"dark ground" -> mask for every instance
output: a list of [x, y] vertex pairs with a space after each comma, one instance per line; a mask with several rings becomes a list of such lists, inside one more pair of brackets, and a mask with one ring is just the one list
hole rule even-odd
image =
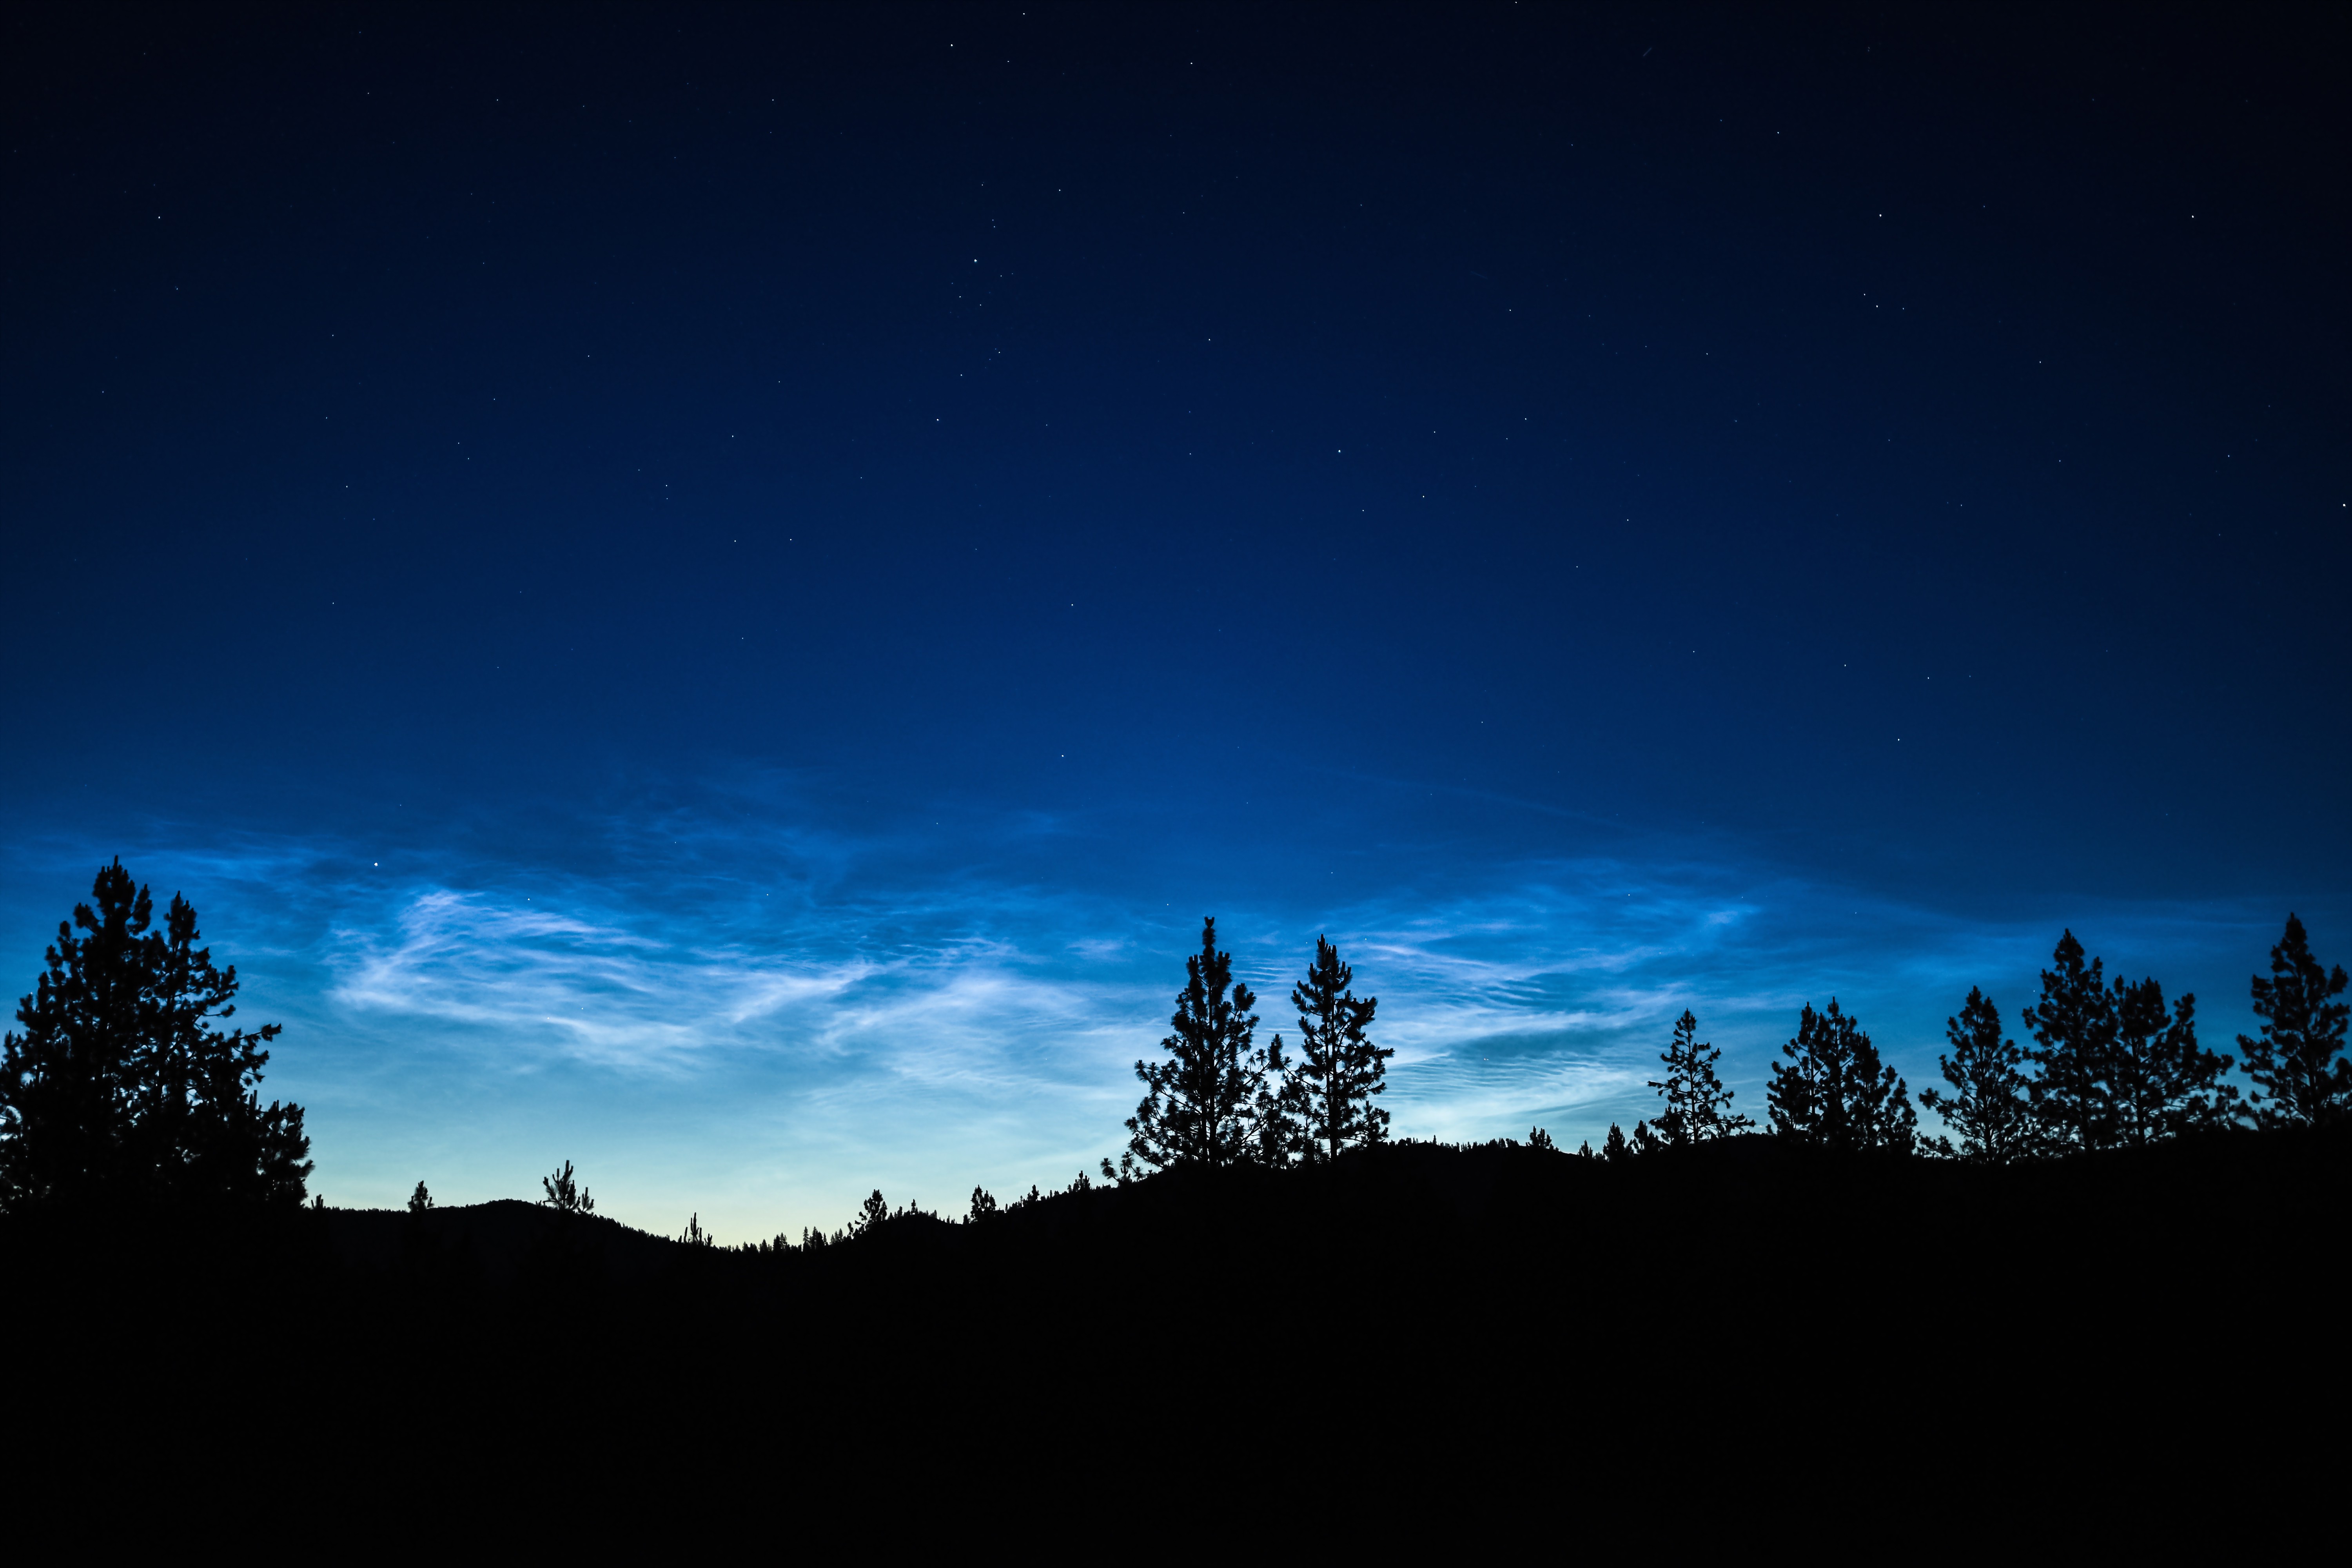
[[511, 1202], [429, 1212], [320, 1211], [241, 1232], [9, 1234], [16, 1426], [142, 1448], [256, 1429], [284, 1464], [580, 1481], [581, 1470], [756, 1497], [796, 1476], [863, 1495], [876, 1486], [1078, 1487], [1087, 1508], [1196, 1454], [1245, 1492], [1307, 1463], [1378, 1501], [1430, 1518], [1566, 1496], [1691, 1472], [1690, 1507], [1729, 1495], [1797, 1500], [1822, 1486], [1922, 1502], [1972, 1477], [2016, 1509], [2095, 1500], [2094, 1474], [2147, 1498], [2192, 1495], [2237, 1454], [2315, 1499], [2340, 1490], [2344, 1260], [2352, 1139], [2249, 1133], [2006, 1170], [1820, 1158], [1760, 1137], [1614, 1166], [1521, 1147], [1395, 1146], [1312, 1171], [1181, 1176], [1059, 1195], [975, 1226], [908, 1216], [818, 1254], [723, 1253]]

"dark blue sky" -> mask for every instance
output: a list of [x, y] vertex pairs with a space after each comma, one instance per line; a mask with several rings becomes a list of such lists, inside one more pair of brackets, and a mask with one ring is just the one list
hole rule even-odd
[[837, 1218], [872, 1184], [947, 1205], [971, 1182], [1054, 1181], [1113, 1148], [1200, 915], [1215, 911], [1281, 1026], [1288, 982], [1328, 930], [1392, 1019], [1400, 1131], [1467, 1137], [1631, 1121], [1671, 1014], [1695, 1005], [1750, 1101], [1801, 1000], [1849, 997], [1917, 1086], [1969, 983], [2015, 1012], [2063, 924], [2120, 966], [2195, 989], [2223, 1042], [2289, 906], [2332, 963], [2349, 930], [2343, 24], [2321, 9], [2219, 19], [2137, 8], [2023, 20], [1885, 11], [1019, 7], [116, 13], [5, 40], [5, 648], [19, 700], [1, 761], [0, 927], [28, 985], [43, 935], [108, 854], [189, 895], [285, 1037], [270, 1085], [310, 1104], [331, 1200], [391, 1202], [421, 1174], [460, 1197], [510, 1194], [568, 1153], [633, 1217], [674, 1228], [692, 1205], [747, 1234]]

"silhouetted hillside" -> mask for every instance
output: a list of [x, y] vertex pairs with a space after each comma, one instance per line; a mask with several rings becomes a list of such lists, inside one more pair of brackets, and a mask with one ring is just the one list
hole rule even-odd
[[1775, 1310], [1819, 1298], [1893, 1310], [1923, 1325], [1969, 1300], [2027, 1290], [2233, 1292], [2309, 1281], [2334, 1263], [2352, 1185], [2345, 1136], [2238, 1133], [2008, 1168], [1827, 1152], [1755, 1135], [1613, 1163], [1507, 1143], [1463, 1148], [1409, 1142], [1360, 1151], [1326, 1167], [1168, 1173], [1147, 1181], [1050, 1194], [975, 1223], [905, 1214], [824, 1249], [759, 1251], [688, 1246], [605, 1219], [509, 1201], [422, 1212], [330, 1210], [300, 1216], [318, 1288], [385, 1300], [457, 1294], [490, 1310], [560, 1283], [573, 1311], [744, 1310], [822, 1319], [839, 1310], [913, 1331], [986, 1322], [1016, 1343], [1068, 1301], [1100, 1299], [1166, 1304], [1244, 1295], [1280, 1313], [1336, 1295], [1435, 1321], [1496, 1317], [1528, 1330], [1571, 1320], [1654, 1321], [1675, 1312], [1683, 1288], [1705, 1284], [1707, 1311]]
[[511, 1200], [495, 1200], [486, 1204], [423, 1210], [325, 1210], [316, 1217], [336, 1268], [356, 1279], [409, 1279], [436, 1287], [499, 1292], [532, 1282], [553, 1268], [583, 1281], [627, 1285], [662, 1277], [677, 1265], [680, 1244], [594, 1215], [554, 1215], [543, 1205]]
[[2237, 1291], [2328, 1267], [2344, 1238], [2351, 1143], [2337, 1131], [2229, 1134], [2009, 1167], [1826, 1152], [1768, 1136], [1743, 1137], [1613, 1163], [1512, 1144], [1459, 1147], [1402, 1142], [1354, 1152], [1326, 1167], [1170, 1172], [1145, 1181], [1054, 1194], [973, 1223], [903, 1214], [829, 1247], [768, 1251], [688, 1246], [595, 1215], [562, 1215], [515, 1200], [422, 1212], [318, 1209], [169, 1243], [142, 1233], [134, 1246], [88, 1226], [45, 1234], [17, 1224], [6, 1235], [16, 1263], [68, 1252], [122, 1274], [247, 1264], [264, 1254], [318, 1292], [380, 1302], [456, 1290], [494, 1310], [560, 1279], [576, 1312], [606, 1304], [756, 1302], [790, 1315], [903, 1285], [914, 1288], [897, 1316], [974, 1313], [1013, 1320], [1066, 1290], [1139, 1292], [1154, 1301], [1243, 1290], [1265, 1302], [1367, 1289], [1441, 1315], [1492, 1296], [1527, 1318], [1655, 1310], [1676, 1281], [1706, 1279], [1724, 1302], [1846, 1287], [1881, 1297], [1906, 1293], [1925, 1312], [1962, 1295], [2068, 1280], [2088, 1289], [2167, 1279], [2181, 1289], [2225, 1274]]
[[1181, 1432], [1240, 1436], [1313, 1410], [1433, 1466], [1620, 1465], [1695, 1431], [1757, 1436], [1828, 1421], [1850, 1442], [1951, 1444], [1969, 1422], [2007, 1422], [2004, 1456], [2087, 1440], [2139, 1442], [2294, 1400], [2330, 1400], [2343, 1380], [2333, 1356], [2279, 1378], [2231, 1347], [2333, 1310], [2352, 1182], [2352, 1138], [2314, 1131], [2231, 1134], [2007, 1167], [1825, 1152], [1756, 1136], [1609, 1162], [1522, 1146], [1386, 1145], [1314, 1168], [1184, 1172], [1044, 1197], [971, 1224], [906, 1213], [833, 1246], [753, 1252], [689, 1245], [513, 1201], [424, 1212], [305, 1210], [202, 1238], [9, 1230], [5, 1248], [18, 1321], [48, 1324], [47, 1370], [75, 1366], [75, 1380], [25, 1394], [91, 1419], [236, 1408], [248, 1361], [194, 1359], [163, 1385], [122, 1345], [205, 1346], [229, 1323], [324, 1440], [368, 1448], [488, 1445], [487, 1463], [559, 1464], [543, 1434], [598, 1430], [698, 1456], [697, 1476], [757, 1480], [779, 1465], [967, 1464], [970, 1453], [1035, 1453], [1144, 1420], [1163, 1444]]

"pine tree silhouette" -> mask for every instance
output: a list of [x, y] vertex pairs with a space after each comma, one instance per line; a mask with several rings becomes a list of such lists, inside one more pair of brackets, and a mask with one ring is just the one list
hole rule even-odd
[[1278, 1031], [1257, 1063], [1258, 1079], [1251, 1107], [1251, 1133], [1255, 1157], [1261, 1164], [1280, 1168], [1305, 1155], [1307, 1141], [1306, 1121], [1308, 1103], [1306, 1080], [1285, 1053], [1283, 1037]]
[[1696, 1016], [1686, 1009], [1675, 1024], [1672, 1042], [1661, 1058], [1667, 1069], [1667, 1079], [1648, 1083], [1667, 1103], [1655, 1121], [1659, 1141], [1675, 1147], [1727, 1136], [1753, 1128], [1752, 1118], [1727, 1113], [1735, 1093], [1724, 1088], [1714, 1067], [1722, 1053], [1710, 1044], [1696, 1042]]
[[1245, 984], [1233, 983], [1231, 955], [1217, 949], [1214, 918], [1204, 919], [1200, 952], [1186, 959], [1187, 984], [1177, 996], [1171, 1034], [1160, 1042], [1171, 1059], [1160, 1062], [1137, 1061], [1134, 1072], [1148, 1092], [1126, 1127], [1131, 1137], [1124, 1163], [1154, 1171], [1182, 1164], [1221, 1168], [1259, 1157], [1267, 1136], [1265, 1124], [1267, 1076], [1279, 1068], [1280, 1038], [1269, 1052], [1254, 1048], [1255, 998]]
[[152, 930], [152, 900], [116, 859], [95, 878], [91, 900], [59, 926], [35, 994], [22, 999], [16, 1016], [25, 1031], [0, 1039], [0, 1201], [14, 1208], [134, 1204], [172, 1207], [299, 1206], [311, 1166], [299, 1106], [260, 1103], [257, 1089], [278, 1025], [224, 1032], [211, 1026], [232, 1017], [239, 984], [234, 968], [217, 969], [200, 940], [194, 909], [175, 895], [161, 931]]
[[2237, 1111], [2238, 1089], [2222, 1079], [2234, 1059], [2200, 1047], [2195, 1036], [2193, 994], [2184, 993], [2168, 1015], [2159, 984], [2150, 977], [2132, 985], [2119, 976], [2113, 984], [2116, 1033], [2108, 1068], [2116, 1142], [2140, 1146], [2194, 1129], [2228, 1125]]
[[[858, 1215], [848, 1229], [852, 1237], [862, 1237], [873, 1233], [890, 1217], [888, 1206], [880, 1191], [876, 1188], [863, 1203]], [[1035, 1197], [1035, 1190], [1033, 1186], [1031, 1196]]]
[[1842, 1151], [1874, 1149], [1909, 1153], [1916, 1142], [1916, 1117], [1905, 1082], [1890, 1066], [1884, 1066], [1869, 1037], [1832, 997], [1826, 1010], [1818, 1014], [1807, 1004], [1801, 1012], [1799, 1034], [1783, 1047], [1789, 1063], [1772, 1063], [1767, 1107], [1776, 1134]]
[[2352, 1114], [2352, 1061], [2344, 1055], [2351, 1005], [2337, 1000], [2347, 989], [2347, 971], [2340, 965], [2327, 971], [2312, 953], [2302, 921], [2290, 912], [2282, 942], [2272, 948], [2272, 980], [2252, 979], [2252, 1009], [2261, 1021], [2258, 1037], [2237, 1036], [2248, 1075], [2257, 1088], [2251, 1100], [2256, 1121], [2265, 1127], [2333, 1123]]
[[558, 1171], [542, 1179], [543, 1195], [542, 1205], [565, 1216], [586, 1215], [593, 1213], [595, 1205], [587, 1189], [577, 1182], [572, 1163], [567, 1160]]
[[427, 1189], [425, 1183], [420, 1180], [407, 1202], [407, 1209], [413, 1214], [421, 1214], [435, 1207], [433, 1199]]
[[1633, 1157], [1633, 1152], [1618, 1124], [1612, 1121], [1601, 1153], [1602, 1158], [1612, 1163], [1621, 1163]]
[[2032, 1101], [2046, 1141], [2059, 1148], [2098, 1149], [2112, 1144], [2117, 1131], [2111, 1081], [2118, 1024], [2114, 997], [2104, 983], [2101, 961], [2089, 957], [2068, 929], [2053, 952], [2054, 969], [2041, 972], [2042, 998], [2022, 1016], [2039, 1047], [2027, 1053], [2042, 1070], [2032, 1089]]
[[2039, 1130], [2031, 1096], [2031, 1080], [2021, 1068], [2026, 1056], [2014, 1041], [2003, 1038], [1998, 1006], [1973, 986], [1958, 1017], [1947, 1019], [1950, 1054], [1939, 1056], [1938, 1065], [1952, 1089], [1949, 1094], [1932, 1087], [1919, 1092], [1920, 1103], [1941, 1118], [1960, 1141], [1956, 1150], [1949, 1137], [1939, 1135], [1930, 1145], [1941, 1154], [1985, 1163], [2008, 1163], [2033, 1153], [2039, 1145]]
[[1351, 992], [1352, 972], [1328, 940], [1318, 935], [1316, 958], [1305, 979], [1294, 988], [1291, 1000], [1298, 1014], [1301, 1037], [1299, 1063], [1294, 1074], [1307, 1132], [1303, 1151], [1309, 1161], [1330, 1161], [1345, 1149], [1384, 1142], [1390, 1122], [1389, 1112], [1374, 1101], [1385, 1090], [1385, 1063], [1395, 1051], [1377, 1047], [1365, 1033], [1376, 1011], [1377, 998], [1356, 998]]

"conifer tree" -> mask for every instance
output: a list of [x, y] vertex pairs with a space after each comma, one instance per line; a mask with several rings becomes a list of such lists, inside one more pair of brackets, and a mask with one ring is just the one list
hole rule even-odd
[[97, 873], [91, 899], [59, 926], [35, 994], [23, 998], [16, 1016], [25, 1031], [0, 1039], [0, 1201], [14, 1208], [134, 1204], [169, 1206], [298, 1206], [311, 1170], [299, 1106], [260, 1102], [256, 1089], [279, 1027], [216, 1029], [236, 1013], [236, 971], [216, 967], [200, 940], [194, 909], [175, 895], [161, 931], [152, 929], [152, 898], [117, 861]]
[[1258, 1157], [1269, 1139], [1265, 1126], [1270, 1101], [1266, 1089], [1269, 1072], [1279, 1067], [1279, 1040], [1270, 1053], [1254, 1047], [1255, 998], [1245, 984], [1233, 982], [1231, 954], [1217, 950], [1214, 918], [1204, 919], [1200, 952], [1186, 959], [1187, 984], [1177, 995], [1171, 1033], [1160, 1044], [1171, 1058], [1160, 1062], [1137, 1061], [1134, 1071], [1148, 1093], [1126, 1125], [1131, 1138], [1123, 1164], [1160, 1170], [1181, 1164], [1223, 1168]]
[[1905, 1082], [1891, 1066], [1884, 1066], [1869, 1037], [1832, 997], [1825, 1012], [1817, 1014], [1808, 1004], [1801, 1011], [1799, 1035], [1783, 1048], [1789, 1063], [1772, 1063], [1767, 1106], [1776, 1134], [1840, 1151], [1881, 1150], [1909, 1153], [1916, 1141], [1916, 1118]]
[[1941, 1154], [1985, 1163], [2009, 1163], [2033, 1152], [2039, 1134], [2031, 1095], [2031, 1080], [2021, 1068], [2025, 1055], [2013, 1040], [2003, 1038], [1997, 1005], [1973, 986], [1958, 1017], [1947, 1019], [1950, 1054], [1939, 1056], [1938, 1065], [1953, 1091], [1948, 1095], [1932, 1086], [1919, 1093], [1920, 1103], [1939, 1116], [1960, 1141], [1956, 1151], [1948, 1136], [1938, 1135], [1931, 1146]]
[[1259, 1163], [1281, 1168], [1306, 1155], [1307, 1097], [1306, 1081], [1285, 1053], [1283, 1035], [1277, 1032], [1256, 1066], [1258, 1077], [1251, 1109], [1250, 1134]]
[[2108, 1146], [2117, 1134], [2111, 1079], [2118, 1023], [2113, 995], [2105, 985], [2101, 960], [2089, 957], [2069, 929], [2053, 952], [2054, 969], [2041, 972], [2042, 995], [2022, 1016], [2039, 1047], [2027, 1053], [2041, 1069], [2031, 1094], [2045, 1141], [2061, 1149], [2095, 1149]]
[[435, 1204], [425, 1182], [420, 1180], [408, 1200], [407, 1208], [413, 1214], [421, 1214], [433, 1208]]
[[1661, 1058], [1667, 1069], [1667, 1079], [1648, 1083], [1667, 1103], [1655, 1121], [1656, 1135], [1665, 1145], [1677, 1147], [1730, 1135], [1754, 1127], [1752, 1118], [1727, 1112], [1735, 1093], [1724, 1088], [1715, 1068], [1721, 1051], [1710, 1044], [1696, 1042], [1696, 1016], [1686, 1009], [1675, 1024], [1672, 1042]]
[[1304, 1153], [1309, 1161], [1333, 1161], [1344, 1149], [1385, 1142], [1391, 1116], [1374, 1101], [1385, 1089], [1385, 1065], [1394, 1049], [1376, 1047], [1365, 1032], [1374, 1017], [1378, 999], [1352, 995], [1352, 971], [1325, 937], [1318, 935], [1316, 957], [1304, 980], [1294, 988], [1291, 1000], [1299, 1016], [1301, 1055], [1295, 1075], [1305, 1129]]
[[542, 1205], [567, 1217], [593, 1215], [595, 1205], [588, 1189], [578, 1182], [572, 1162], [567, 1160], [556, 1172], [542, 1178], [543, 1197]]
[[2352, 1061], [2344, 1055], [2352, 1006], [2340, 1000], [2347, 989], [2347, 971], [2340, 965], [2327, 971], [2312, 953], [2303, 923], [2290, 912], [2282, 942], [2272, 948], [2272, 979], [2252, 979], [2252, 1009], [2261, 1021], [2258, 1037], [2236, 1037], [2256, 1091], [2251, 1098], [2255, 1121], [2263, 1127], [2326, 1124], [2352, 1116]]
[[1621, 1163], [1631, 1159], [1633, 1152], [1619, 1125], [1612, 1121], [1601, 1153], [1602, 1158], [1612, 1163]]
[[2116, 1141], [2139, 1146], [2192, 1130], [2227, 1125], [2235, 1114], [2239, 1090], [2223, 1079], [2234, 1059], [2200, 1047], [2195, 1035], [2193, 994], [2184, 993], [2168, 1014], [2160, 985], [2153, 977], [2129, 984], [2119, 976], [2114, 983], [2116, 1037], [2109, 1065]]

